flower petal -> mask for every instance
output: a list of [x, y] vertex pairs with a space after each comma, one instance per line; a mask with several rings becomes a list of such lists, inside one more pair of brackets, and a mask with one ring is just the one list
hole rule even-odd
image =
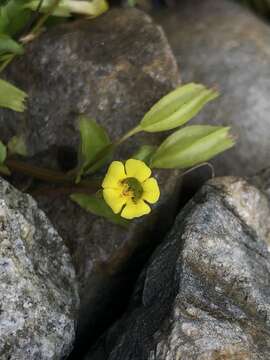
[[151, 209], [148, 204], [147, 204], [142, 200], [140, 200], [136, 203], [135, 204], [132, 200], [128, 200], [126, 205], [123, 210], [121, 214], [122, 217], [127, 219], [131, 219], [142, 216], [146, 214], [150, 213]]
[[147, 179], [146, 181], [142, 183], [142, 186], [144, 191], [142, 197], [143, 199], [152, 204], [156, 203], [158, 200], [160, 196], [160, 192], [158, 184], [156, 179], [152, 177], [152, 178]]
[[103, 188], [119, 188], [119, 181], [126, 178], [126, 175], [124, 166], [122, 162], [118, 161], [113, 161], [110, 166], [104, 179], [102, 185]]
[[116, 189], [104, 189], [103, 191], [103, 195], [104, 199], [109, 206], [111, 207], [112, 211], [116, 214], [120, 212], [122, 208], [126, 203], [127, 202], [127, 198], [123, 196], [122, 195], [121, 191], [120, 191]]
[[128, 177], [134, 177], [141, 182], [145, 181], [147, 179], [151, 176], [151, 170], [143, 161], [134, 159], [128, 159], [125, 164], [126, 172]]

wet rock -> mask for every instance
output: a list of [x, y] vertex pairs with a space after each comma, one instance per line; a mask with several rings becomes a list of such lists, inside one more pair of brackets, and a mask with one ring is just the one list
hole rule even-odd
[[225, 177], [209, 181], [181, 212], [177, 218], [174, 226], [164, 242], [154, 253], [149, 263], [138, 282], [128, 310], [121, 320], [112, 327], [86, 359], [91, 360], [107, 359], [112, 360], [153, 360], [175, 359], [196, 360], [232, 359], [268, 360], [270, 351], [270, 254], [267, 246], [270, 242], [270, 233], [269, 220], [270, 212], [269, 199], [259, 190], [242, 179], [231, 177]]
[[[97, 119], [98, 122], [107, 128], [112, 138], [116, 139], [135, 126], [149, 107], [179, 83], [179, 75], [175, 60], [162, 30], [154, 24], [148, 16], [135, 9], [114, 9], [103, 16], [91, 21], [81, 21], [56, 27], [40, 36], [38, 40], [29, 45], [26, 55], [17, 61], [8, 69], [6, 76], [29, 93], [29, 106], [25, 113], [15, 116], [7, 111], [0, 111], [0, 128], [6, 139], [15, 133], [26, 134], [29, 149], [37, 161], [46, 163], [52, 166], [55, 162], [55, 157], [51, 158], [55, 148], [59, 151], [69, 149], [74, 152], [78, 144], [78, 134], [76, 130], [76, 115], [83, 112]], [[86, 212], [70, 201], [67, 196], [46, 197], [38, 196], [39, 207], [43, 208], [71, 250], [80, 285], [81, 308], [79, 323], [78, 338], [81, 342], [85, 333], [87, 344], [114, 318], [121, 307], [141, 264], [172, 223], [177, 206], [179, 183], [176, 171], [171, 172], [157, 172], [157, 176], [162, 192], [161, 198], [151, 215], [136, 221], [126, 230], [111, 224]], [[158, 138], [142, 134], [131, 140], [122, 149], [118, 158], [127, 159], [140, 143], [154, 143]], [[65, 166], [70, 165], [70, 156]]]
[[5, 181], [0, 178], [0, 313], [0, 359], [21, 360], [37, 359], [52, 360], [63, 359], [71, 352], [75, 335], [76, 314], [78, 307], [78, 290], [71, 258], [62, 240], [42, 211], [38, 209], [36, 203], [30, 196], [23, 194], [16, 190]]
[[230, 124], [238, 138], [237, 146], [216, 159], [214, 163], [218, 175], [251, 175], [270, 164], [269, 151], [269, 142], [270, 124], [268, 117], [270, 106], [268, 96], [270, 89], [270, 48], [269, 44], [270, 28], [267, 24], [243, 7], [233, 2], [224, 0], [189, 0], [181, 2], [179, 7], [160, 14], [156, 19], [163, 27], [179, 64], [183, 82], [195, 81], [220, 88], [221, 97], [205, 108], [202, 113], [195, 122], [214, 124]]

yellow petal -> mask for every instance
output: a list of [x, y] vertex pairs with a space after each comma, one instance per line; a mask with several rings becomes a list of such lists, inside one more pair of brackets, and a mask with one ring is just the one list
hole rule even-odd
[[119, 188], [119, 181], [126, 178], [126, 175], [124, 166], [122, 162], [118, 161], [113, 161], [110, 166], [104, 179], [102, 185], [103, 188]]
[[150, 213], [151, 209], [148, 204], [147, 204], [142, 200], [140, 200], [136, 203], [135, 204], [132, 200], [128, 200], [126, 205], [123, 210], [121, 214], [122, 217], [127, 219], [131, 219], [142, 216], [146, 214]]
[[126, 161], [125, 165], [127, 176], [128, 177], [134, 177], [141, 182], [145, 181], [147, 179], [151, 176], [151, 170], [143, 161], [134, 159], [130, 159]]
[[155, 178], [152, 177], [152, 178], [147, 179], [146, 181], [142, 183], [142, 186], [144, 191], [142, 197], [143, 199], [152, 204], [156, 203], [158, 200], [160, 196], [160, 192], [158, 184]]
[[115, 214], [119, 213], [124, 205], [126, 204], [127, 198], [123, 196], [120, 190], [112, 189], [104, 189], [103, 191], [103, 195], [104, 199], [109, 206], [110, 206], [112, 210]]

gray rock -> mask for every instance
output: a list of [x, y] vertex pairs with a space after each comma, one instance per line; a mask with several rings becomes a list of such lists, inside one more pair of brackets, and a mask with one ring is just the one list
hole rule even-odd
[[[94, 118], [109, 130], [112, 139], [116, 139], [135, 126], [152, 104], [179, 83], [179, 74], [175, 60], [162, 30], [155, 25], [147, 15], [137, 9], [112, 9], [110, 12], [92, 21], [79, 21], [58, 26], [50, 29], [27, 47], [25, 55], [11, 64], [5, 73], [7, 78], [29, 94], [28, 109], [20, 115], [8, 110], [0, 110], [0, 119], [1, 139], [7, 140], [14, 134], [25, 134], [29, 152], [32, 156], [54, 147], [68, 146], [73, 147], [78, 144], [78, 134], [75, 130], [76, 116], [84, 112]], [[128, 155], [135, 149], [128, 146]]]
[[[8, 78], [28, 92], [29, 102], [27, 111], [20, 115], [0, 110], [0, 130], [6, 140], [15, 133], [25, 134], [31, 154], [35, 155], [35, 160], [52, 166], [56, 160], [49, 155], [68, 146], [74, 154], [78, 141], [75, 120], [77, 114], [83, 112], [97, 119], [98, 122], [107, 128], [113, 139], [117, 139], [128, 130], [135, 126], [149, 107], [179, 83], [179, 74], [175, 60], [162, 30], [154, 24], [148, 16], [135, 9], [113, 9], [106, 14], [92, 21], [81, 21], [56, 27], [43, 34], [39, 39], [28, 46], [26, 54], [11, 65], [5, 74]], [[151, 249], [156, 245], [173, 221], [178, 201], [179, 182], [176, 171], [156, 173], [163, 195], [151, 215], [134, 222], [128, 230], [124, 230], [86, 212], [70, 201], [67, 196], [48, 197], [38, 196], [39, 207], [43, 208], [71, 250], [80, 285], [81, 306], [78, 339], [82, 339], [82, 335], [86, 334], [88, 344], [90, 339], [98, 335], [116, 314], [118, 308], [121, 307], [139, 267]], [[127, 159], [140, 143], [153, 143], [161, 137], [153, 137], [142, 134], [131, 140], [122, 149], [117, 158]]]
[[218, 87], [221, 93], [221, 97], [205, 108], [205, 109], [195, 122], [214, 124], [229, 124], [238, 138], [237, 145], [234, 149], [225, 153], [214, 161], [217, 175], [230, 175], [249, 176], [265, 167], [270, 165], [269, 150], [269, 144], [270, 124], [269, 120], [270, 104], [268, 95], [270, 90], [270, 47], [269, 43], [270, 29], [267, 24], [243, 7], [230, 1], [222, 0], [186, 0], [181, 2], [179, 7], [157, 15], [156, 19], [163, 27], [174, 52], [180, 67], [183, 82], [195, 81]]
[[30, 196], [23, 194], [16, 190], [4, 180], [0, 179], [0, 315], [0, 358], [4, 360], [52, 360], [63, 359], [71, 352], [75, 335], [75, 322], [78, 305], [78, 292], [74, 269], [71, 262], [71, 258], [62, 240], [42, 211], [38, 209], [36, 203]]
[[270, 357], [270, 254], [267, 247], [270, 243], [270, 233], [269, 222], [270, 210], [269, 199], [259, 190], [242, 179], [230, 177], [225, 177], [209, 181], [181, 212], [177, 218], [174, 226], [164, 242], [155, 252], [138, 282], [128, 310], [121, 320], [110, 329], [97, 347], [88, 355], [87, 360], [177, 360], [208, 360], [225, 359], [266, 360]]

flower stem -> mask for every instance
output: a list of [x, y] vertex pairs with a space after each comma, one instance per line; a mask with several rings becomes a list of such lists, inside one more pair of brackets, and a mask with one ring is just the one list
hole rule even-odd
[[140, 126], [138, 126], [132, 129], [128, 132], [121, 138], [115, 142], [116, 147], [117, 146], [121, 144], [128, 139], [128, 138], [141, 131], [141, 130]]

